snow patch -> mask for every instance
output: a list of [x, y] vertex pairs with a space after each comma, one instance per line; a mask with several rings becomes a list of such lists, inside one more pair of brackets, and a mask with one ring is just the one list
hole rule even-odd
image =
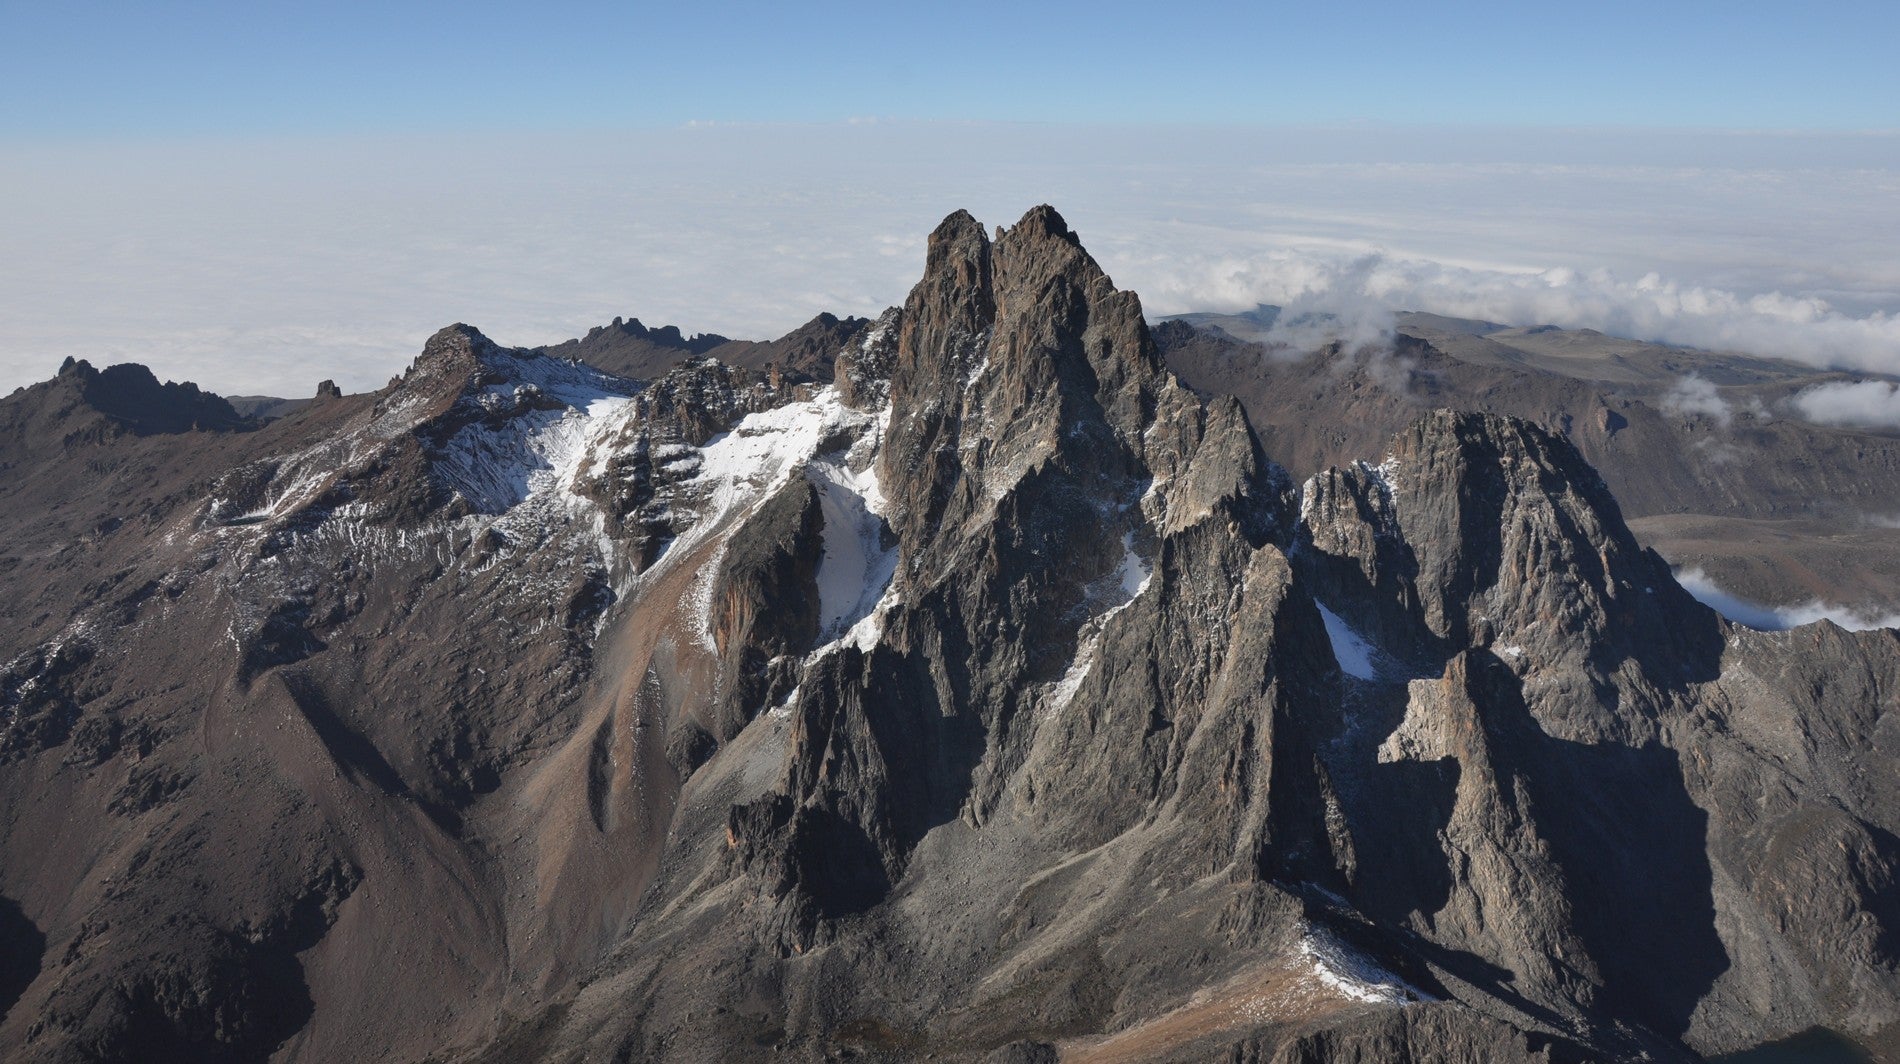
[[869, 612], [850, 627], [835, 645], [853, 646], [862, 651], [869, 651], [882, 638], [885, 613], [896, 604], [896, 595], [888, 588]]
[[823, 518], [823, 553], [817, 573], [820, 596], [821, 639], [827, 641], [852, 628], [870, 615], [893, 578], [898, 555], [884, 519], [884, 502], [874, 463], [867, 463], [862, 472], [854, 472], [847, 463], [818, 460], [807, 466], [806, 475], [818, 491]]
[[814, 455], [823, 441], [840, 426], [846, 410], [833, 389], [826, 388], [810, 399], [747, 415], [731, 429], [710, 439], [700, 450], [701, 468], [688, 485], [704, 495], [709, 506], [703, 520], [715, 524], [728, 514], [766, 498]]
[[767, 712], [772, 719], [779, 720], [787, 720], [792, 716], [795, 704], [801, 689], [795, 685], [780, 704], [771, 708]]
[[900, 598], [894, 581], [886, 585], [883, 593], [866, 614], [857, 620], [838, 637], [814, 649], [805, 659], [808, 666], [845, 647], [853, 647], [862, 652], [870, 652], [882, 638], [886, 614], [898, 604]]
[[[826, 551], [841, 556], [832, 573], [821, 560], [821, 587], [829, 579], [833, 597], [820, 608], [836, 609], [840, 618], [851, 615], [866, 593], [852, 594], [847, 587], [851, 580], [846, 534], [861, 544], [863, 538], [855, 528], [841, 527], [834, 538], [834, 514], [845, 527], [851, 525], [854, 508], [871, 514], [873, 505], [882, 506], [873, 470], [855, 474], [842, 464], [826, 464], [830, 472], [810, 471], [820, 448], [843, 432], [874, 427], [879, 420], [843, 404], [835, 388], [826, 387], [807, 399], [746, 415], [728, 431], [714, 437], [698, 450], [699, 471], [679, 487], [681, 498], [698, 500], [699, 516], [668, 549], [666, 559], [690, 557], [696, 547], [737, 520], [748, 516], [795, 476], [806, 473], [821, 492], [821, 506], [826, 505]], [[711, 588], [724, 552], [723, 547], [703, 565], [682, 602], [697, 637], [710, 649]], [[665, 558], [642, 578], [651, 581], [669, 568]], [[856, 580], [863, 583], [873, 562], [863, 558]], [[852, 599], [840, 607], [836, 600]]]
[[1134, 534], [1132, 530], [1123, 533], [1124, 554], [1119, 567], [1120, 586], [1129, 601], [1140, 595], [1146, 588], [1152, 576], [1152, 565], [1135, 550], [1134, 541]]
[[1396, 456], [1388, 455], [1377, 467], [1361, 461], [1356, 464], [1377, 483], [1389, 500], [1398, 485], [1399, 462]]
[[1339, 995], [1358, 1002], [1399, 1006], [1431, 998], [1321, 929], [1308, 929], [1300, 942], [1299, 951], [1320, 981]]
[[[847, 431], [863, 431], [881, 425], [881, 419], [845, 405], [834, 387], [825, 387], [805, 400], [746, 415], [729, 431], [710, 439], [699, 451], [700, 469], [683, 487], [706, 501], [698, 527], [710, 531], [731, 515], [757, 505], [790, 480], [818, 455], [820, 447]], [[857, 473], [847, 485], [861, 496], [875, 487], [874, 473], [867, 482]]]
[[1342, 618], [1322, 604], [1316, 604], [1323, 620], [1338, 666], [1347, 676], [1364, 681], [1376, 681], [1380, 679], [1380, 671], [1375, 663], [1380, 654], [1370, 643], [1351, 628]]
[[[450, 440], [435, 466], [451, 487], [478, 508], [488, 513], [505, 513], [536, 495], [571, 491], [605, 437], [623, 424], [632, 399], [621, 381], [582, 365], [544, 356], [533, 358], [511, 358], [506, 381], [493, 385], [472, 397], [478, 405], [496, 412], [528, 407], [496, 424], [486, 420], [465, 427]], [[560, 405], [546, 407], [548, 399]]]
[[[823, 551], [817, 575], [820, 595], [821, 637], [832, 640], [813, 654], [814, 658], [848, 643], [867, 649], [881, 635], [881, 613], [895, 601], [891, 587], [897, 564], [895, 545], [886, 546], [885, 503], [874, 462], [889, 415], [888, 407], [874, 415], [846, 405], [832, 386], [805, 400], [750, 414], [698, 450], [699, 471], [679, 489], [683, 499], [696, 499], [701, 513], [668, 551], [666, 558], [688, 557], [699, 544], [752, 513], [795, 476], [804, 475], [818, 492], [823, 519]], [[724, 547], [698, 573], [682, 603], [701, 640], [709, 647], [712, 588]], [[820, 455], [821, 449], [847, 435], [857, 436], [848, 452]], [[664, 559], [645, 579], [655, 578], [668, 567]]]

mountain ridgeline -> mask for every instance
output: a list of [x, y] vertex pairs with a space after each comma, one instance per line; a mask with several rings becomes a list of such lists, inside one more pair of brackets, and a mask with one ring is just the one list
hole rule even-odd
[[0, 402], [9, 487], [0, 706], [0, 1053], [21, 1061], [963, 1060], [968, 1061], [1696, 1061], [1821, 1026], [1881, 1046], [1900, 1030], [1900, 631], [1735, 628], [1685, 594], [1568, 437], [1511, 417], [1441, 409], [1414, 420], [1381, 451], [1294, 481], [1238, 399], [1192, 391], [1168, 371], [1134, 294], [1116, 289], [1055, 211], [1041, 206], [994, 236], [961, 211], [938, 226], [909, 299], [874, 320], [824, 318], [769, 346], [618, 323], [561, 349], [503, 349], [464, 324], [438, 332], [405, 375], [377, 394], [325, 397], [259, 424], [195, 391], [169, 397], [164, 431], [100, 430], [69, 373]]

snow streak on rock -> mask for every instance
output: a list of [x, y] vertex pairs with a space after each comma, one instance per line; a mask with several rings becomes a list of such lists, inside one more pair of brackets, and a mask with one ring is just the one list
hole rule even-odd
[[1299, 950], [1321, 982], [1337, 993], [1351, 1000], [1373, 1004], [1400, 1005], [1423, 1000], [1431, 1000], [1428, 996], [1344, 944], [1324, 930], [1309, 929], [1300, 942]]
[[1323, 605], [1318, 605], [1338, 666], [1347, 676], [1364, 681], [1378, 681], [1381, 677], [1376, 662], [1378, 653], [1371, 644], [1356, 632], [1338, 615]]
[[1148, 589], [1152, 580], [1152, 561], [1141, 556], [1135, 545], [1135, 534], [1130, 531], [1123, 534], [1124, 555], [1113, 575], [1112, 585], [1104, 595], [1114, 604], [1085, 622], [1079, 631], [1076, 651], [1063, 677], [1050, 687], [1045, 712], [1058, 714], [1072, 702], [1081, 684], [1096, 664], [1103, 635], [1110, 622]]

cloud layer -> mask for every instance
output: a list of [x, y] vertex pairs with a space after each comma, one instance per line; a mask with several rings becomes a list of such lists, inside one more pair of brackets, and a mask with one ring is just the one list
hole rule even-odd
[[1828, 604], [1817, 599], [1797, 606], [1773, 607], [1751, 602], [1724, 591], [1699, 568], [1686, 568], [1675, 573], [1677, 580], [1694, 598], [1714, 609], [1729, 621], [1764, 631], [1780, 631], [1826, 619], [1848, 630], [1860, 631], [1882, 628], [1900, 628], [1900, 612], [1884, 612], [1878, 608], [1855, 608]]
[[1723, 136], [1406, 130], [1171, 130], [883, 123], [829, 127], [722, 127], [625, 134], [241, 143], [54, 145], [0, 153], [0, 390], [48, 376], [63, 356], [150, 362], [162, 376], [195, 379], [221, 391], [305, 395], [325, 376], [354, 389], [381, 385], [439, 325], [468, 320], [508, 344], [554, 342], [621, 315], [746, 337], [778, 335], [821, 311], [865, 314], [901, 300], [921, 269], [924, 235], [953, 208], [1005, 225], [1037, 202], [1056, 203], [1120, 284], [1140, 291], [1150, 314], [1282, 304], [1361, 332], [1381, 330], [1388, 310], [1406, 308], [1520, 324], [1548, 323], [1889, 373], [1900, 363], [1900, 137]]

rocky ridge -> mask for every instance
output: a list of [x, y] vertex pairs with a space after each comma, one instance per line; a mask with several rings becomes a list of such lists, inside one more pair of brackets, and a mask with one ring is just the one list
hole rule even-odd
[[611, 325], [592, 328], [585, 336], [537, 349], [541, 353], [584, 362], [619, 375], [643, 379], [659, 376], [687, 359], [711, 357], [732, 367], [764, 372], [769, 368], [808, 379], [829, 380], [837, 352], [851, 345], [871, 324], [866, 319], [822, 313], [793, 332], [770, 342], [734, 340], [715, 334], [697, 334], [688, 338], [675, 326], [649, 328], [636, 319], [615, 319]]
[[1794, 606], [1816, 600], [1871, 609], [1900, 596], [1894, 578], [1900, 543], [1883, 524], [1900, 487], [1900, 436], [1886, 430], [1816, 425], [1799, 417], [1789, 398], [1808, 388], [1852, 378], [1812, 367], [1731, 353], [1702, 352], [1615, 339], [1585, 330], [1513, 329], [1490, 323], [1400, 313], [1388, 342], [1352, 350], [1331, 342], [1314, 351], [1289, 347], [1257, 322], [1265, 313], [1238, 316], [1197, 315], [1161, 322], [1154, 332], [1170, 368], [1194, 389], [1240, 398], [1268, 452], [1301, 477], [1383, 452], [1387, 440], [1436, 407], [1450, 406], [1531, 420], [1566, 438], [1606, 479], [1642, 542], [1657, 547], [1677, 566], [1698, 568], [1731, 592], [1753, 601]]
[[[0, 917], [39, 957], [3, 959], [0, 1040], [22, 1059], [618, 1059], [1321, 1060], [1690, 1060], [1821, 1024], [1876, 1040], [1900, 1023], [1895, 773], [1886, 739], [1900, 687], [1900, 636], [1815, 625], [1780, 634], [1739, 630], [1696, 603], [1631, 535], [1614, 498], [1569, 441], [1521, 420], [1443, 410], [1413, 423], [1382, 456], [1295, 482], [1268, 458], [1238, 401], [1199, 398], [1167, 372], [1134, 294], [1118, 290], [1046, 206], [992, 236], [961, 212], [931, 234], [923, 278], [902, 307], [844, 330], [827, 371], [691, 359], [644, 384], [545, 353], [502, 349], [465, 325], [446, 328], [384, 393], [329, 400], [272, 422], [88, 548], [118, 574], [2, 648], [4, 853], [42, 856], [0, 865]], [[45, 562], [17, 561], [8, 579], [68, 588]]]

